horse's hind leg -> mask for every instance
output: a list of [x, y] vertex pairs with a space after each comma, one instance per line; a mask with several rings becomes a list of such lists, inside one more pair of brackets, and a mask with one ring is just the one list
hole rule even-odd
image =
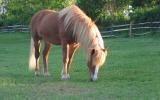
[[35, 55], [36, 61], [35, 74], [36, 76], [40, 74], [39, 69], [39, 64], [40, 50], [40, 40], [36, 39], [34, 39]]
[[51, 44], [47, 43], [45, 43], [45, 46], [43, 52], [43, 56], [44, 70], [44, 74], [45, 76], [49, 76], [48, 67], [48, 57], [51, 46]]

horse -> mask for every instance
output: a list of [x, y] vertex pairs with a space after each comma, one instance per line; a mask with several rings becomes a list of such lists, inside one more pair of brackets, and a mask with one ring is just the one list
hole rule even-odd
[[93, 82], [94, 81], [98, 79], [98, 72], [100, 67], [104, 64], [107, 54], [107, 49], [104, 48], [104, 43], [101, 35], [99, 30], [95, 24], [79, 7], [75, 5], [71, 5], [59, 11], [56, 11], [47, 9], [39, 11], [33, 15], [30, 26], [31, 30], [31, 41], [30, 48], [29, 65], [29, 69], [35, 71], [35, 75], [40, 75], [39, 68], [40, 47], [42, 39], [43, 40], [45, 45], [44, 47], [43, 54], [44, 74], [46, 76], [50, 75], [49, 74], [48, 69], [48, 58], [51, 45], [59, 45], [62, 47], [63, 55], [63, 65], [61, 73], [61, 79], [64, 80], [69, 79], [70, 77], [69, 73], [70, 65], [72, 61], [74, 55], [77, 49], [80, 47], [84, 50], [86, 56], [87, 64], [89, 70], [90, 78]]

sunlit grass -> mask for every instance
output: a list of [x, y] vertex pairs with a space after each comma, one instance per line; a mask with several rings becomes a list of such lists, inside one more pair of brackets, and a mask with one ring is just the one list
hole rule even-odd
[[[41, 76], [39, 77], [35, 77], [32, 72], [28, 72], [28, 61], [30, 42], [30, 35], [26, 33], [1, 33], [0, 36], [0, 99], [3, 100], [59, 100], [63, 99], [68, 100], [159, 100], [160, 98], [160, 42], [160, 38], [153, 38], [149, 37], [141, 38], [124, 38], [104, 39], [105, 45], [109, 50], [109, 54], [104, 65], [100, 71], [99, 76], [99, 80], [95, 82], [90, 82], [84, 54], [81, 49], [77, 51], [71, 66], [71, 79], [66, 81], [60, 81], [60, 74], [62, 66], [62, 54], [61, 47], [57, 46], [53, 46], [49, 59], [49, 70], [52, 76], [46, 77]], [[42, 61], [40, 66], [43, 68]]]

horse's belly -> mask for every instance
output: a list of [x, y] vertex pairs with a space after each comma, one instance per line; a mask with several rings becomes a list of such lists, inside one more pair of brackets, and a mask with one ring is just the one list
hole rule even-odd
[[61, 43], [59, 36], [56, 34], [45, 34], [47, 35], [43, 36], [43, 39], [47, 42], [51, 43], [52, 44], [60, 45]]
[[[58, 29], [56, 26], [54, 27], [52, 25], [47, 27], [47, 26], [44, 26], [39, 29], [39, 35], [42, 39], [45, 40], [45, 41], [53, 44], [59, 45], [61, 43], [58, 32], [59, 33], [57, 29]], [[52, 26], [52, 27], [51, 26]]]
[[61, 44], [60, 39], [57, 38], [53, 39], [52, 38], [47, 41], [52, 44], [59, 45]]

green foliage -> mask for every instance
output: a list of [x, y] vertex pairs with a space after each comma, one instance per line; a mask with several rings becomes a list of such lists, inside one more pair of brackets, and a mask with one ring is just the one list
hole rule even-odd
[[[95, 22], [101, 26], [107, 26], [113, 24], [123, 24], [130, 21], [130, 20], [134, 21], [133, 20], [137, 21], [137, 20], [142, 22], [147, 21], [155, 21], [159, 20], [159, 7], [160, 1], [158, 0], [86, 0], [78, 0], [78, 2], [77, 2], [81, 9], [82, 8], [93, 20], [97, 21]], [[128, 17], [124, 15], [123, 11], [126, 10], [128, 10], [128, 6], [131, 5], [133, 6], [133, 14], [129, 14], [129, 16]]]
[[160, 7], [160, 6], [155, 6], [153, 7], [138, 8], [136, 9], [135, 10], [134, 14], [132, 14], [131, 19], [136, 22], [147, 21], [158, 21], [160, 17], [160, 9], [159, 11]]
[[160, 0], [132, 0], [132, 5], [135, 7], [152, 7], [156, 5], [159, 5], [160, 4]]
[[104, 12], [103, 11], [103, 7], [105, 4], [105, 0], [86, 0], [88, 1], [84, 0], [80, 0], [77, 2], [79, 7], [84, 11], [86, 11], [84, 12], [94, 20], [97, 20], [99, 16], [103, 16]]
[[[86, 12], [88, 16], [89, 16], [95, 21], [100, 24], [104, 23], [106, 19], [107, 21], [105, 22], [107, 22], [111, 21], [107, 19], [111, 19], [112, 17], [111, 18], [112, 14], [114, 16], [113, 12], [114, 14], [117, 10], [118, 9], [121, 7], [125, 4], [124, 1], [127, 2], [124, 0], [121, 2], [118, 2], [114, 0], [110, 1], [108, 0], [86, 0], [88, 1], [84, 0], [78, 0], [77, 4], [79, 5], [81, 9], [85, 11], [85, 14]], [[121, 3], [121, 5], [119, 4]]]
[[[159, 10], [160, 0], [40, 0], [42, 1], [36, 0], [0, 0], [0, 6], [3, 5], [5, 5], [5, 10], [6, 8], [7, 12], [3, 14], [0, 14], [0, 26], [3, 25], [22, 24], [29, 24], [30, 21], [33, 14], [39, 10], [44, 9], [51, 9], [58, 10], [62, 9], [67, 6], [76, 3], [88, 16], [92, 18], [92, 20], [96, 22], [98, 25], [103, 26], [108, 26], [112, 24], [123, 24], [131, 20], [136, 22], [137, 21], [145, 22], [146, 21], [155, 21], [159, 20]], [[128, 6], [131, 5], [133, 6], [133, 14], [128, 14], [131, 16], [125, 16], [124, 14], [124, 10], [128, 10]]]
[[7, 11], [4, 16], [6, 16], [2, 19], [4, 20], [0, 20], [0, 26], [1, 24], [5, 25], [20, 24], [29, 24], [30, 20], [34, 13], [42, 9], [52, 9], [56, 10], [61, 9], [65, 7], [74, 3], [76, 1], [74, 0], [41, 0], [43, 1], [35, 0], [3, 0], [3, 4], [6, 5], [5, 8]]
[[75, 0], [50, 0], [50, 2], [48, 6], [48, 8], [54, 9], [58, 9], [59, 10], [64, 8], [67, 7], [67, 6], [75, 3]]
[[112, 24], [115, 23], [115, 24], [117, 23], [124, 22], [122, 21], [126, 22], [126, 20], [127, 20], [123, 14], [123, 11], [126, 6], [127, 5], [132, 1], [130, 0], [86, 0], [88, 1], [84, 0], [78, 0], [78, 2], [77, 2], [81, 9], [83, 9], [87, 14], [89, 16], [95, 21], [96, 21], [96, 23], [102, 26], [107, 25], [107, 26]]
[[120, 24], [129, 22], [129, 18], [124, 16], [123, 13], [119, 12], [115, 12], [111, 15], [105, 15], [104, 13], [104, 16], [100, 16], [99, 20], [97, 22], [98, 25], [101, 26], [110, 26], [114, 24]]

